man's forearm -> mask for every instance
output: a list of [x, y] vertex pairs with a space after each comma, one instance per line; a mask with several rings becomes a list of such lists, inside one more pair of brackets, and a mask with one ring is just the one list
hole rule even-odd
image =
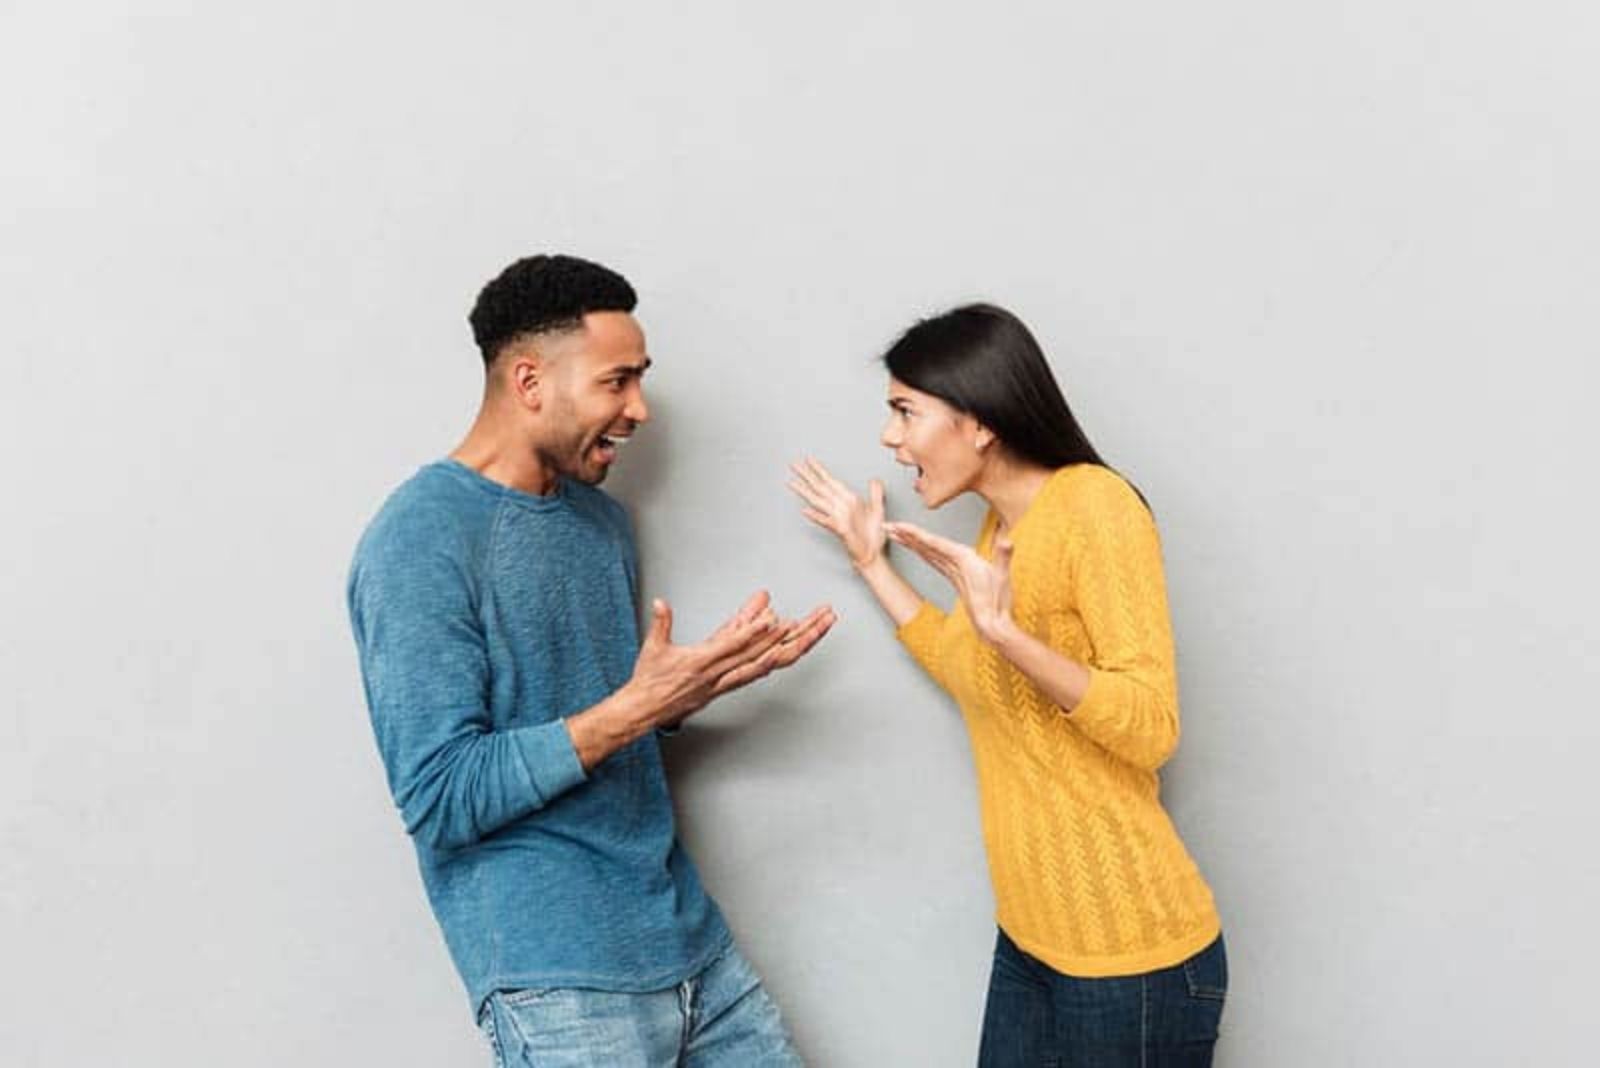
[[629, 686], [624, 686], [597, 704], [566, 719], [566, 725], [581, 765], [587, 773], [614, 753], [654, 730], [659, 724], [659, 710], [646, 706]]

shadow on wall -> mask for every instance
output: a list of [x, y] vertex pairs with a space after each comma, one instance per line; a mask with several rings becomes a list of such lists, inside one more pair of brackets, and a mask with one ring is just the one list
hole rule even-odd
[[632, 519], [638, 553], [639, 585], [642, 601], [636, 608], [637, 619], [642, 631], [649, 618], [648, 608], [651, 586], [644, 547], [648, 535], [641, 518], [649, 512], [660, 497], [669, 461], [670, 418], [664, 418], [669, 406], [650, 396], [647, 390], [646, 398], [650, 408], [651, 420], [636, 431], [637, 440], [628, 445], [617, 463], [614, 473], [607, 478], [603, 489], [623, 503]]
[[808, 736], [815, 733], [815, 724], [807, 722], [798, 704], [779, 697], [761, 698], [753, 696], [742, 700], [736, 697], [723, 698], [689, 721], [679, 735], [663, 740], [662, 753], [674, 783], [692, 783], [707, 767], [710, 774], [724, 773], [735, 766], [741, 775], [781, 778], [787, 773], [800, 774], [804, 771]]
[[[670, 405], [650, 395], [647, 388], [646, 398], [650, 409], [650, 420], [636, 431], [638, 440], [627, 445], [603, 488], [624, 503], [637, 522], [640, 514], [649, 510], [657, 499], [667, 469], [671, 426]], [[636, 537], [643, 533], [636, 530]]]

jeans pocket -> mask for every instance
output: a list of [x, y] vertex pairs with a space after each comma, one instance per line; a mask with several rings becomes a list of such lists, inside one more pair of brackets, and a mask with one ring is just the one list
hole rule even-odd
[[1210, 946], [1183, 962], [1182, 966], [1190, 997], [1218, 1001], [1226, 1000], [1228, 985], [1228, 971], [1225, 947], [1221, 935]]

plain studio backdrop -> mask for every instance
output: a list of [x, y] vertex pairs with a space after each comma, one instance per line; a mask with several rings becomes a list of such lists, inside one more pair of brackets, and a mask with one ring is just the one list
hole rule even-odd
[[[685, 839], [811, 1062], [823, 1066], [959, 1066], [973, 1062], [994, 927], [969, 754], [957, 711], [915, 668], [830, 539], [806, 525], [785, 487], [787, 461], [811, 453], [856, 485], [884, 477], [892, 513], [967, 539], [981, 516], [970, 501], [927, 516], [878, 439], [885, 379], [874, 358], [914, 318], [979, 297], [1010, 305], [1035, 329], [1093, 441], [1150, 497], [1162, 531], [1180, 656], [1184, 733], [1163, 796], [1222, 907], [1235, 972], [1218, 1063], [1229, 1066], [1588, 1065], [1600, 935], [1594, 830], [1596, 513], [1591, 490], [1600, 272], [1600, 17], [1591, 3], [1225, 1], [1209, 4], [498, 4], [424, 14], [401, 5], [164, 6], [162, 13], [9, 4], [0, 16], [4, 516], [0, 552], [0, 1061], [7, 1065], [478, 1065], [488, 1063], [426, 901], [370, 735], [342, 598], [357, 533], [393, 486], [455, 444], [474, 411], [482, 374], [464, 317], [480, 284], [520, 254], [561, 249], [615, 265], [639, 287], [655, 416], [607, 484], [637, 518], [646, 594], [672, 600], [684, 639], [698, 638], [760, 586], [792, 614], [831, 601], [841, 622], [807, 663], [702, 715], [668, 755]], [[911, 579], [946, 604], [944, 584], [914, 565]]]

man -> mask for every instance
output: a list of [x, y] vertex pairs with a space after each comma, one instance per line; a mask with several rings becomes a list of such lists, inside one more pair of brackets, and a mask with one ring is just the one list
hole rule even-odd
[[502, 1064], [759, 1066], [799, 1064], [773, 1004], [742, 957], [677, 838], [656, 736], [723, 694], [795, 662], [818, 642], [835, 619], [826, 606], [794, 622], [777, 619], [762, 592], [698, 645], [674, 644], [669, 606], [657, 599], [642, 643], [638, 635], [635, 547], [625, 510], [597, 487], [632, 434], [649, 419], [641, 380], [650, 363], [629, 283], [602, 266], [570, 256], [536, 256], [515, 262], [483, 289], [469, 318], [486, 365], [486, 385], [476, 422], [450, 457], [424, 467], [393, 493], [369, 526], [355, 554], [347, 595], [370, 714], [392, 792], [415, 844], [426, 889], [479, 1022]]

